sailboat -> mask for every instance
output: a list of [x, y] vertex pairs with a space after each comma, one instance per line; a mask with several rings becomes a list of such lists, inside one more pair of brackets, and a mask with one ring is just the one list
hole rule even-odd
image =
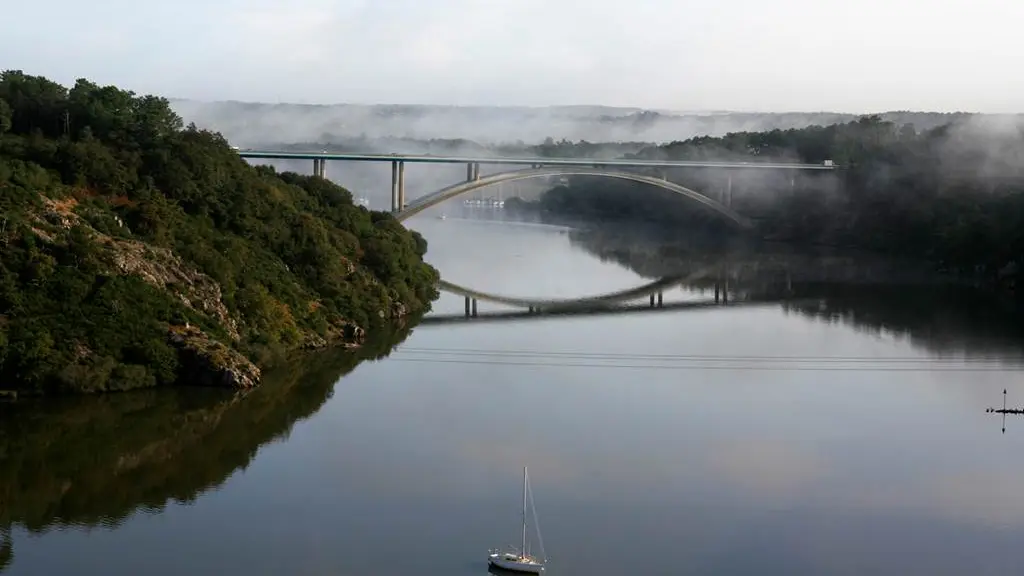
[[544, 571], [544, 564], [547, 560], [531, 556], [527, 547], [527, 500], [528, 496], [533, 515], [539, 543], [540, 543], [542, 556], [544, 556], [543, 543], [540, 535], [539, 524], [536, 520], [536, 512], [533, 506], [532, 494], [529, 489], [529, 484], [527, 468], [524, 466], [523, 479], [522, 535], [522, 543], [520, 548], [506, 551], [493, 550], [489, 551], [488, 561], [489, 565], [503, 570], [517, 572], [539, 574]]

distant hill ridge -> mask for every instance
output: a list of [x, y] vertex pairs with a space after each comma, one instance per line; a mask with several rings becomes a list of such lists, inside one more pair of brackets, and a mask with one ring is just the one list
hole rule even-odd
[[[184, 120], [221, 133], [236, 145], [249, 146], [272, 142], [284, 143], [345, 140], [358, 137], [373, 138], [399, 137], [419, 139], [466, 139], [482, 144], [520, 142], [537, 144], [547, 138], [601, 142], [638, 141], [656, 143], [675, 141], [703, 135], [718, 136], [731, 132], [797, 128], [844, 123], [857, 119], [861, 114], [826, 112], [795, 112], [773, 113], [721, 111], [686, 112], [603, 106], [504, 107], [376, 104], [342, 104], [324, 105], [227, 101], [207, 102], [180, 99], [171, 101], [171, 106]], [[899, 125], [912, 124], [918, 129], [930, 129], [975, 115], [967, 112], [948, 113], [903, 111], [890, 111], [878, 114], [882, 119]], [[983, 115], [1018, 120], [1022, 115]]]

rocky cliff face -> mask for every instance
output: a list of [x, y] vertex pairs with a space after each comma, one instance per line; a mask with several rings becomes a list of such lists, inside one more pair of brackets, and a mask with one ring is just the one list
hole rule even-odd
[[169, 250], [147, 245], [141, 242], [116, 239], [106, 237], [101, 240], [109, 251], [111, 262], [115, 269], [122, 274], [134, 275], [157, 287], [163, 288], [173, 293], [188, 307], [213, 317], [221, 324], [234, 341], [239, 339], [237, 320], [231, 317], [221, 298], [221, 287], [212, 278], [187, 266], [174, 254]]
[[261, 376], [261, 370], [244, 356], [210, 337], [194, 326], [170, 326], [168, 334], [169, 341], [177, 348], [182, 368], [181, 378], [184, 384], [203, 386], [215, 386], [242, 389], [252, 388], [259, 384]]
[[[107, 274], [137, 277], [152, 286], [171, 294], [186, 307], [214, 321], [236, 343], [242, 339], [240, 334], [241, 318], [234, 317], [223, 301], [221, 286], [211, 277], [195, 269], [170, 250], [135, 240], [112, 236], [96, 230], [81, 213], [81, 206], [74, 198], [54, 199], [41, 196], [42, 206], [32, 217], [34, 224], [31, 229], [40, 242], [53, 243], [62, 230], [81, 227], [101, 251]], [[181, 384], [188, 385], [249, 389], [259, 385], [262, 375], [260, 368], [242, 353], [210, 335], [198, 326], [186, 323], [167, 325], [167, 340], [178, 353]], [[366, 329], [342, 317], [330, 322], [325, 336], [309, 330], [301, 330], [302, 349], [321, 349], [333, 346], [359, 348], [366, 339]], [[396, 298], [389, 307], [378, 312], [381, 319], [400, 320], [408, 315], [408, 308]], [[81, 345], [77, 360], [86, 365], [94, 354], [87, 346]], [[345, 260], [342, 265], [349, 275], [357, 273], [357, 265]], [[5, 399], [17, 398], [12, 391]]]

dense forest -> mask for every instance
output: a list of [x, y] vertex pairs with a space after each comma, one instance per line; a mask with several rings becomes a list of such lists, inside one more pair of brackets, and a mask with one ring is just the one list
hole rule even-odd
[[255, 385], [263, 368], [299, 348], [320, 348], [333, 343], [357, 344], [369, 328], [426, 311], [437, 296], [438, 273], [421, 259], [427, 248], [425, 239], [401, 226], [390, 214], [355, 206], [348, 191], [323, 179], [247, 165], [219, 134], [184, 124], [165, 100], [80, 80], [70, 89], [41, 77], [6, 70], [0, 80], [0, 389], [31, 393], [116, 390], [174, 384]]
[[[704, 137], [644, 148], [631, 156], [646, 159], [696, 160], [779, 161], [821, 164], [830, 159], [841, 168], [831, 171], [775, 173], [755, 170], [732, 172], [694, 168], [671, 169], [666, 175], [671, 180], [730, 202], [735, 210], [755, 220], [755, 236], [798, 244], [860, 249], [931, 262], [936, 270], [979, 281], [1000, 283], [1013, 289], [1024, 259], [1024, 125], [972, 119], [924, 131], [869, 116], [847, 124], [753, 133], [733, 133], [720, 138]], [[536, 203], [508, 202], [507, 209], [540, 212], [550, 219], [629, 224], [666, 236], [689, 234], [695, 229], [722, 229], [724, 224], [675, 195], [630, 182], [576, 176], [547, 192]]]

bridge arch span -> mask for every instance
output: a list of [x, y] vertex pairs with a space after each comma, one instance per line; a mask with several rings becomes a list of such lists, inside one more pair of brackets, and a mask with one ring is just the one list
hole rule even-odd
[[557, 310], [570, 308], [607, 306], [640, 298], [708, 276], [711, 272], [711, 268], [705, 268], [693, 273], [665, 277], [636, 287], [604, 294], [565, 299], [537, 298], [527, 298], [508, 296], [490, 293], [465, 287], [443, 280], [437, 286], [443, 291], [483, 301], [523, 308], [539, 308], [549, 310]]
[[641, 174], [597, 168], [591, 168], [576, 166], [556, 166], [503, 172], [456, 184], [419, 198], [408, 204], [394, 215], [399, 221], [403, 221], [419, 213], [444, 201], [491, 185], [541, 177], [583, 175], [613, 178], [643, 183], [670, 191], [695, 201], [729, 220], [742, 228], [749, 228], [753, 225], [749, 220], [718, 201], [693, 190], [666, 180]]

